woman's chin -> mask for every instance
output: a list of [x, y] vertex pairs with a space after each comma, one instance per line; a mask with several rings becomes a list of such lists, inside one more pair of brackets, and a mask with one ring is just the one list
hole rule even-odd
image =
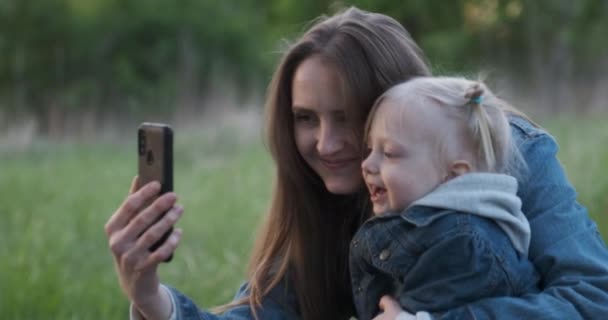
[[326, 188], [330, 193], [338, 195], [344, 195], [353, 194], [360, 190], [363, 184], [361, 177], [357, 179], [337, 179], [333, 180], [325, 181]]

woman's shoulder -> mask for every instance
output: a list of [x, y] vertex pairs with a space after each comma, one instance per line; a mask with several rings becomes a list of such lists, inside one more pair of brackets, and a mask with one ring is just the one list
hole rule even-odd
[[[295, 315], [299, 314], [299, 309], [297, 301], [297, 297], [292, 285], [286, 277], [282, 277], [269, 291], [262, 300], [262, 308], [267, 310], [265, 312], [274, 313], [283, 313]], [[250, 293], [250, 282], [245, 282], [241, 284], [234, 298], [235, 301], [247, 297]]]
[[[249, 290], [250, 286], [248, 282], [243, 282], [237, 292], [233, 301], [235, 303], [220, 315], [201, 309], [196, 304], [191, 298], [174, 288], [169, 286], [165, 286], [169, 291], [173, 306], [174, 314], [172, 319], [182, 320], [193, 319], [255, 319], [250, 306], [247, 302], [239, 303], [249, 295]], [[289, 287], [282, 279], [268, 294], [263, 297], [261, 306], [255, 311], [260, 319], [299, 319], [300, 316], [295, 294]], [[130, 319], [140, 319], [135, 316]]]
[[530, 139], [541, 136], [547, 136], [550, 134], [544, 129], [530, 120], [525, 118], [518, 115], [510, 115], [508, 118], [512, 131], [513, 136], [517, 138], [526, 139]]
[[510, 115], [509, 118], [513, 143], [517, 148], [524, 160], [529, 165], [529, 161], [541, 160], [549, 156], [555, 156], [559, 148], [557, 141], [549, 132], [537, 124], [526, 118], [515, 115]]

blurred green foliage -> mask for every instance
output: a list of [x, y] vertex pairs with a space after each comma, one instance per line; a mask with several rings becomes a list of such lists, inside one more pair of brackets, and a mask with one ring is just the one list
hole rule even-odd
[[[513, 74], [539, 81], [556, 78], [554, 69], [565, 70], [567, 76], [588, 75], [603, 69], [595, 67], [598, 61], [608, 56], [608, 47], [603, 39], [608, 28], [608, 2], [600, 0], [462, 0], [450, 1], [428, 0], [355, 0], [351, 1], [319, 0], [299, 1], [289, 0], [42, 0], [1, 0], [0, 8], [0, 111], [29, 110], [43, 115], [51, 109], [71, 110], [86, 108], [130, 110], [148, 106], [164, 107], [179, 103], [180, 97], [203, 95], [213, 81], [232, 81], [242, 88], [258, 88], [268, 82], [272, 68], [278, 57], [276, 53], [282, 38], [294, 39], [312, 19], [323, 13], [330, 14], [350, 5], [390, 15], [402, 23], [422, 46], [436, 70], [443, 73], [476, 70], [485, 65], [496, 65]], [[573, 73], [574, 66], [581, 72]]]

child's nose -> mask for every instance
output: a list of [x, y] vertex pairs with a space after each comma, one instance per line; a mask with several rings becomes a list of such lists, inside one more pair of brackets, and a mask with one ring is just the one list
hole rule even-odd
[[373, 156], [373, 153], [370, 153], [364, 161], [362, 162], [361, 167], [364, 175], [367, 174], [374, 174], [378, 173], [378, 169]]

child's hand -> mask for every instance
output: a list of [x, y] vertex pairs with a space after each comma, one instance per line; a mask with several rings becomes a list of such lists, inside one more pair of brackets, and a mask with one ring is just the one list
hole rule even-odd
[[374, 320], [395, 320], [399, 314], [403, 311], [397, 301], [390, 296], [386, 295], [380, 299], [379, 306], [383, 312], [375, 317]]

